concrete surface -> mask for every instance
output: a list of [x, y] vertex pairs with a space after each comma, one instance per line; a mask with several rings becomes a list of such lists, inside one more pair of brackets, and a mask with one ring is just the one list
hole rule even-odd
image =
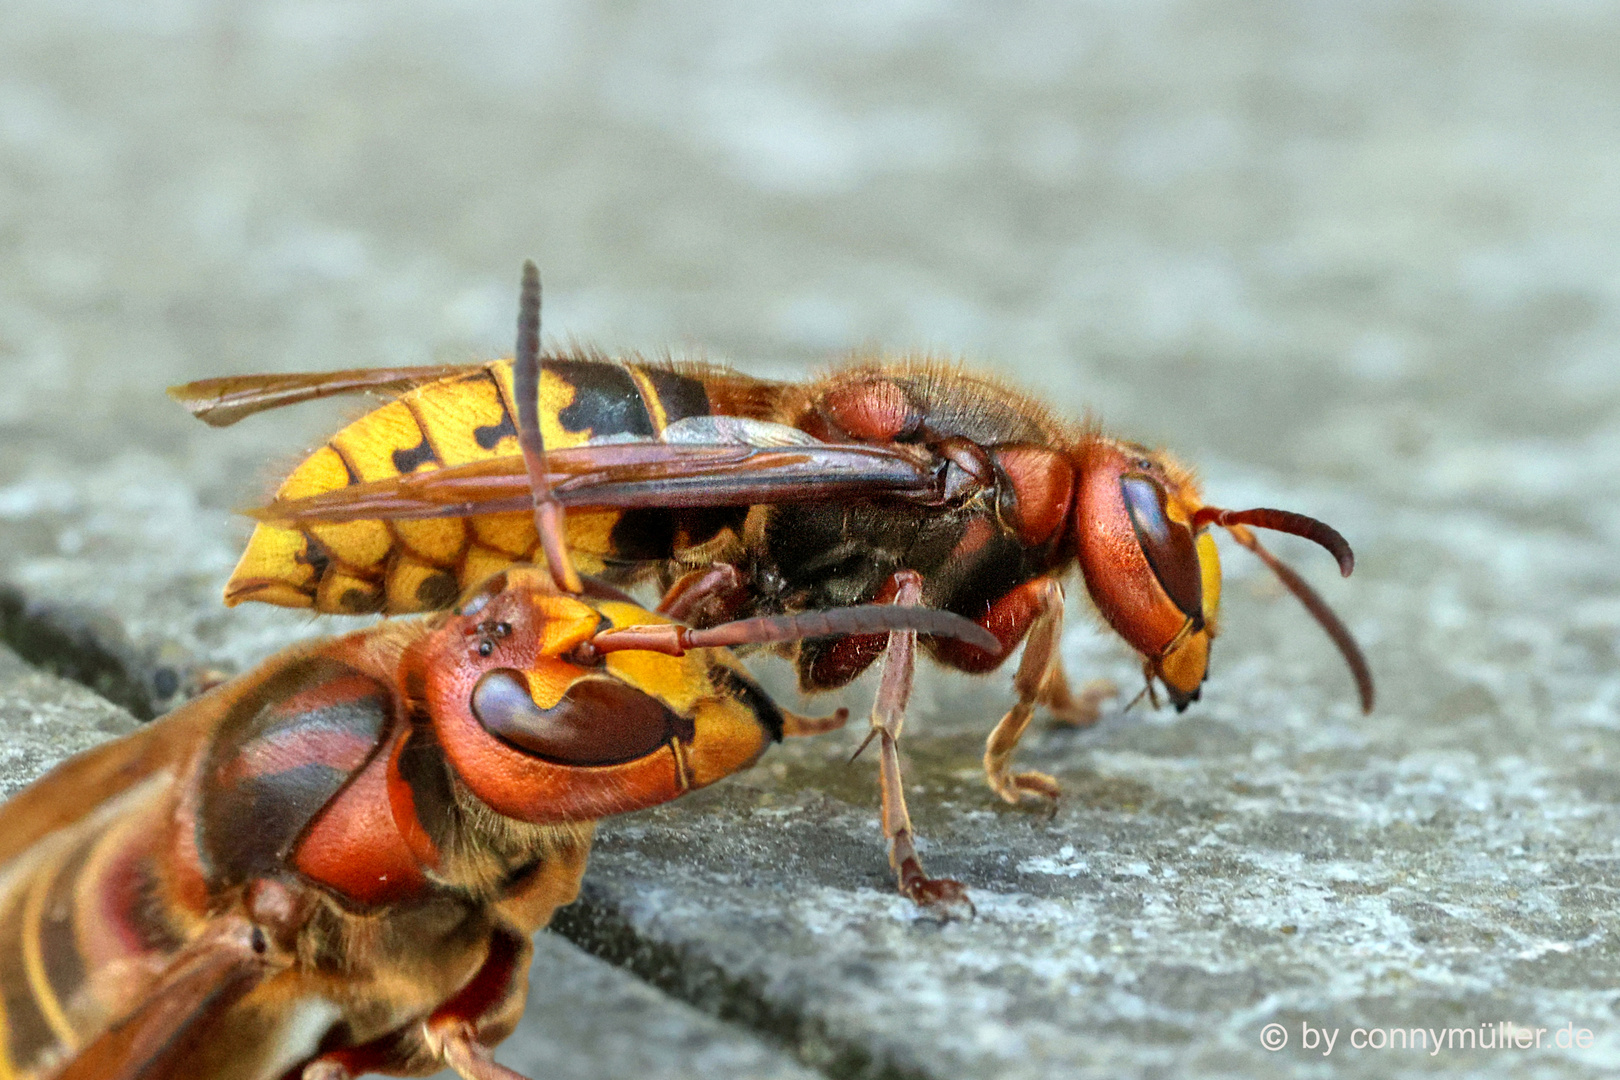
[[[1360, 557], [1348, 583], [1306, 544], [1278, 542], [1359, 633], [1381, 682], [1379, 711], [1363, 718], [1331, 647], [1253, 560], [1230, 553], [1225, 627], [1203, 702], [1184, 714], [1112, 711], [1095, 730], [1033, 734], [1022, 760], [1056, 774], [1071, 794], [1053, 820], [996, 805], [978, 777], [978, 744], [1009, 699], [1008, 679], [925, 674], [905, 737], [913, 805], [931, 867], [970, 884], [980, 917], [939, 927], [892, 897], [877, 830], [871, 760], [844, 766], [855, 733], [784, 747], [753, 772], [674, 807], [605, 826], [583, 901], [558, 928], [623, 971], [558, 950], [556, 987], [608, 1018], [615, 995], [673, 995], [637, 998], [657, 1021], [528, 1023], [502, 1052], [534, 1075], [631, 1075], [624, 1048], [710, 1076], [808, 1069], [836, 1077], [1601, 1076], [1620, 1070], [1620, 934], [1612, 917], [1620, 853], [1620, 542], [1620, 17], [1606, 5], [1537, 2], [794, 5], [226, 3], [10, 2], [0, 22], [0, 622], [13, 649], [142, 713], [161, 712], [210, 669], [238, 669], [286, 642], [331, 628], [294, 613], [219, 608], [216, 596], [247, 528], [227, 511], [256, 500], [345, 410], [318, 405], [211, 432], [165, 402], [162, 385], [213, 374], [486, 358], [508, 347], [517, 263], [532, 254], [546, 271], [548, 332], [606, 346], [727, 358], [756, 373], [799, 378], [856, 346], [939, 351], [1005, 374], [1065, 411], [1179, 451], [1222, 505], [1283, 505], [1340, 526]], [[1546, 1029], [1541, 1049], [1391, 1050], [1350, 1046], [1355, 1029], [1474, 1029], [1504, 1021]], [[1088, 619], [1076, 584], [1065, 651], [1074, 673], [1132, 681], [1132, 658]], [[60, 690], [7, 673], [7, 725], [48, 714]], [[1555, 1045], [1564, 1024], [1592, 1033], [1586, 1046]], [[1270, 1023], [1290, 1036], [1280, 1051], [1261, 1046]], [[1328, 1055], [1301, 1028], [1338, 1033]]]

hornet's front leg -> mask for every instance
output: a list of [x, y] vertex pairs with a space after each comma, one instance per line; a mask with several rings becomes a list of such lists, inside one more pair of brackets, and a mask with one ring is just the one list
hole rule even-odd
[[462, 1020], [428, 1026], [427, 1044], [436, 1051], [441, 1060], [465, 1080], [529, 1080], [523, 1075], [496, 1062], [493, 1058], [491, 1048], [479, 1040], [473, 1025]]
[[303, 1067], [298, 1080], [351, 1080], [369, 1073], [398, 1076], [424, 1076], [447, 1066], [464, 1080], [529, 1080], [519, 1073], [495, 1062], [491, 1048], [517, 1026], [527, 995], [527, 976], [532, 947], [527, 940], [497, 933], [489, 957], [468, 986], [430, 1016], [408, 1027], [363, 1046], [331, 1051]]
[[659, 613], [677, 621], [700, 627], [718, 624], [734, 618], [748, 598], [747, 582], [738, 566], [728, 563], [712, 563], [706, 567], [690, 571], [672, 583], [665, 592], [657, 608]]

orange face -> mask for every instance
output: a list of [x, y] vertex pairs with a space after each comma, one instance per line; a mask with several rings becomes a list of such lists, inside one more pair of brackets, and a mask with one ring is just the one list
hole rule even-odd
[[1218, 553], [1208, 529], [1194, 529], [1193, 518], [1202, 505], [1196, 484], [1188, 472], [1165, 455], [1125, 443], [1099, 439], [1081, 464], [1075, 505], [1076, 552], [1089, 593], [1109, 625], [1145, 658], [1149, 677], [1161, 680], [1178, 711], [1197, 698], [1207, 672], [1210, 642], [1215, 635], [1221, 577]]
[[475, 796], [501, 815], [535, 823], [588, 820], [659, 804], [750, 765], [781, 732], [782, 716], [725, 649], [695, 649], [682, 656], [630, 650], [592, 657], [581, 647], [604, 629], [669, 621], [621, 597], [572, 597], [558, 593], [545, 570], [514, 566], [475, 590], [420, 650], [414, 662], [434, 734], [456, 774]]

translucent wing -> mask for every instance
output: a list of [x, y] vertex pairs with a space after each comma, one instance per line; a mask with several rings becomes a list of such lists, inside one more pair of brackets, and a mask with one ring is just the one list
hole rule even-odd
[[481, 365], [442, 365], [417, 367], [359, 369], [332, 372], [247, 375], [205, 379], [169, 388], [167, 394], [204, 422], [216, 427], [228, 426], [261, 411], [333, 396], [361, 393], [397, 395], [422, 384], [477, 370]]
[[[927, 503], [940, 497], [937, 464], [925, 453], [896, 445], [799, 443], [794, 445], [710, 444], [638, 441], [605, 443], [548, 452], [545, 462], [553, 493], [564, 506], [683, 508], [814, 501], [881, 495]], [[359, 483], [304, 498], [274, 501], [250, 513], [259, 520], [294, 525], [373, 519], [456, 517], [529, 510], [532, 501], [522, 458], [513, 456]]]
[[82, 1048], [57, 1076], [55, 1080], [148, 1080], [153, 1077], [179, 1075], [174, 1071], [210, 1035], [218, 1021], [276, 967], [286, 964], [261, 931], [240, 915], [217, 916], [206, 930], [177, 956], [137, 1009]]

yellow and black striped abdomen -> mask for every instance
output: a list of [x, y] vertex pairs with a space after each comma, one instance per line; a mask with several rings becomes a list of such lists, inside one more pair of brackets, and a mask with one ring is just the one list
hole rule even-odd
[[[366, 520], [296, 529], [260, 524], [224, 591], [227, 605], [253, 600], [332, 613], [404, 613], [449, 607], [464, 589], [511, 563], [541, 559], [531, 514], [510, 512], [464, 519]], [[294, 470], [276, 493], [278, 498], [298, 498], [404, 474], [518, 454], [511, 362], [501, 359], [418, 387], [347, 425]], [[664, 367], [576, 357], [543, 360], [538, 414], [547, 448], [561, 450], [608, 438], [656, 438], [672, 421], [710, 413], [703, 381]], [[586, 511], [568, 514], [568, 542], [582, 571], [599, 574], [612, 563], [664, 559], [677, 531], [672, 515], [662, 511]]]

